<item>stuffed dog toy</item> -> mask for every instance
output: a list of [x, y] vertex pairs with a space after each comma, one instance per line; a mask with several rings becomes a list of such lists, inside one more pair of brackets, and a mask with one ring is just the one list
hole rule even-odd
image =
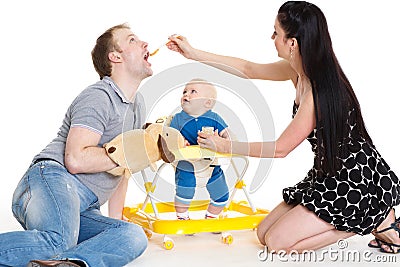
[[172, 152], [184, 147], [184, 139], [178, 130], [173, 128], [164, 126], [162, 123], [147, 123], [144, 129], [137, 129], [128, 131], [121, 134], [116, 137], [108, 143], [103, 144], [107, 154], [118, 166], [108, 172], [116, 176], [124, 175], [128, 179], [132, 174], [149, 167], [155, 172], [157, 167], [155, 163], [162, 158], [166, 162], [171, 163], [176, 159]]

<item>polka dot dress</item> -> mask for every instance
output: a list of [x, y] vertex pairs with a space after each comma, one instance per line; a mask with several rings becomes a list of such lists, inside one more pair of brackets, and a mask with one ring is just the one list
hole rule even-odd
[[[362, 235], [368, 234], [384, 220], [392, 207], [400, 204], [400, 189], [399, 180], [375, 148], [354, 132], [356, 128], [355, 111], [349, 112], [348, 127], [349, 137], [347, 142], [348, 152], [341, 160], [343, 167], [332, 177], [321, 175], [322, 171], [318, 171], [316, 163], [303, 180], [292, 187], [284, 188], [283, 193], [284, 201], [288, 204], [301, 204], [325, 221], [333, 225], [338, 230], [352, 232]], [[317, 151], [316, 129], [306, 138], [311, 144], [314, 155]], [[293, 118], [297, 112], [298, 107], [294, 104], [293, 111]]]

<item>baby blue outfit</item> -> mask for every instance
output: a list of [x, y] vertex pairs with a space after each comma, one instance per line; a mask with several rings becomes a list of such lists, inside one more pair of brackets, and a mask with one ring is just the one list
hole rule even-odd
[[[180, 113], [175, 114], [171, 122], [170, 126], [180, 131], [186, 140], [192, 145], [197, 145], [197, 141], [198, 131], [202, 131], [202, 127], [212, 127], [219, 132], [223, 131], [227, 126], [223, 119], [216, 113], [210, 110], [198, 117], [191, 116], [182, 110]], [[194, 196], [196, 185], [196, 175], [193, 164], [188, 161], [179, 161], [177, 165], [175, 173], [176, 193], [175, 200], [181, 203], [189, 205]], [[216, 165], [209, 165], [214, 168], [211, 175], [208, 181], [206, 187], [210, 195], [211, 204], [218, 207], [225, 206], [229, 197], [229, 190], [226, 182], [224, 173], [220, 166]]]

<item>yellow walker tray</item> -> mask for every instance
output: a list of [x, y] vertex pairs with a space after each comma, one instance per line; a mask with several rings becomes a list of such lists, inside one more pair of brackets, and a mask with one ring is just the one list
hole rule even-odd
[[[228, 203], [224, 209], [223, 215], [216, 219], [192, 219], [188, 220], [164, 219], [160, 219], [160, 213], [175, 212], [174, 203], [168, 202], [156, 203], [153, 195], [159, 178], [159, 174], [165, 166], [170, 164], [164, 163], [159, 167], [155, 176], [153, 182], [149, 182], [144, 171], [141, 171], [146, 191], [146, 198], [144, 203], [134, 205], [131, 207], [125, 207], [123, 213], [126, 218], [135, 223], [143, 227], [149, 239], [151, 238], [153, 232], [155, 233], [164, 234], [163, 247], [168, 250], [174, 248], [174, 241], [166, 235], [177, 234], [191, 234], [203, 232], [222, 232], [221, 240], [224, 244], [231, 244], [233, 241], [233, 236], [227, 231], [251, 229], [255, 229], [261, 221], [269, 212], [268, 210], [255, 208], [251, 201], [245, 185], [243, 181], [243, 177], [248, 167], [249, 162], [247, 158], [243, 156], [219, 153], [194, 145], [185, 147], [173, 152], [177, 160], [200, 159], [229, 158], [235, 172], [236, 176], [235, 186], [229, 198]], [[198, 211], [205, 210], [209, 204], [209, 200], [193, 200], [188, 211]], [[238, 188], [243, 191], [248, 201], [234, 201], [233, 199]], [[244, 165], [243, 170], [239, 172], [233, 159], [236, 158], [244, 160]], [[228, 217], [229, 211], [237, 212], [241, 216]]]

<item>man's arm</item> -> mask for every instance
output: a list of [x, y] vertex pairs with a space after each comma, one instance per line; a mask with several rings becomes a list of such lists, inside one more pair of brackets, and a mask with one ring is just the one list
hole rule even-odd
[[79, 127], [72, 127], [69, 132], [66, 143], [65, 154], [65, 165], [68, 171], [73, 174], [82, 173], [94, 173], [106, 171], [117, 167], [117, 164], [108, 157], [104, 148], [98, 146], [101, 136], [100, 134], [85, 128]]
[[122, 219], [126, 220], [123, 216], [123, 209], [125, 202], [126, 195], [128, 186], [128, 182], [129, 180], [127, 178], [123, 177], [120, 182], [117, 188], [111, 197], [108, 202], [108, 215], [109, 217], [122, 220]]

